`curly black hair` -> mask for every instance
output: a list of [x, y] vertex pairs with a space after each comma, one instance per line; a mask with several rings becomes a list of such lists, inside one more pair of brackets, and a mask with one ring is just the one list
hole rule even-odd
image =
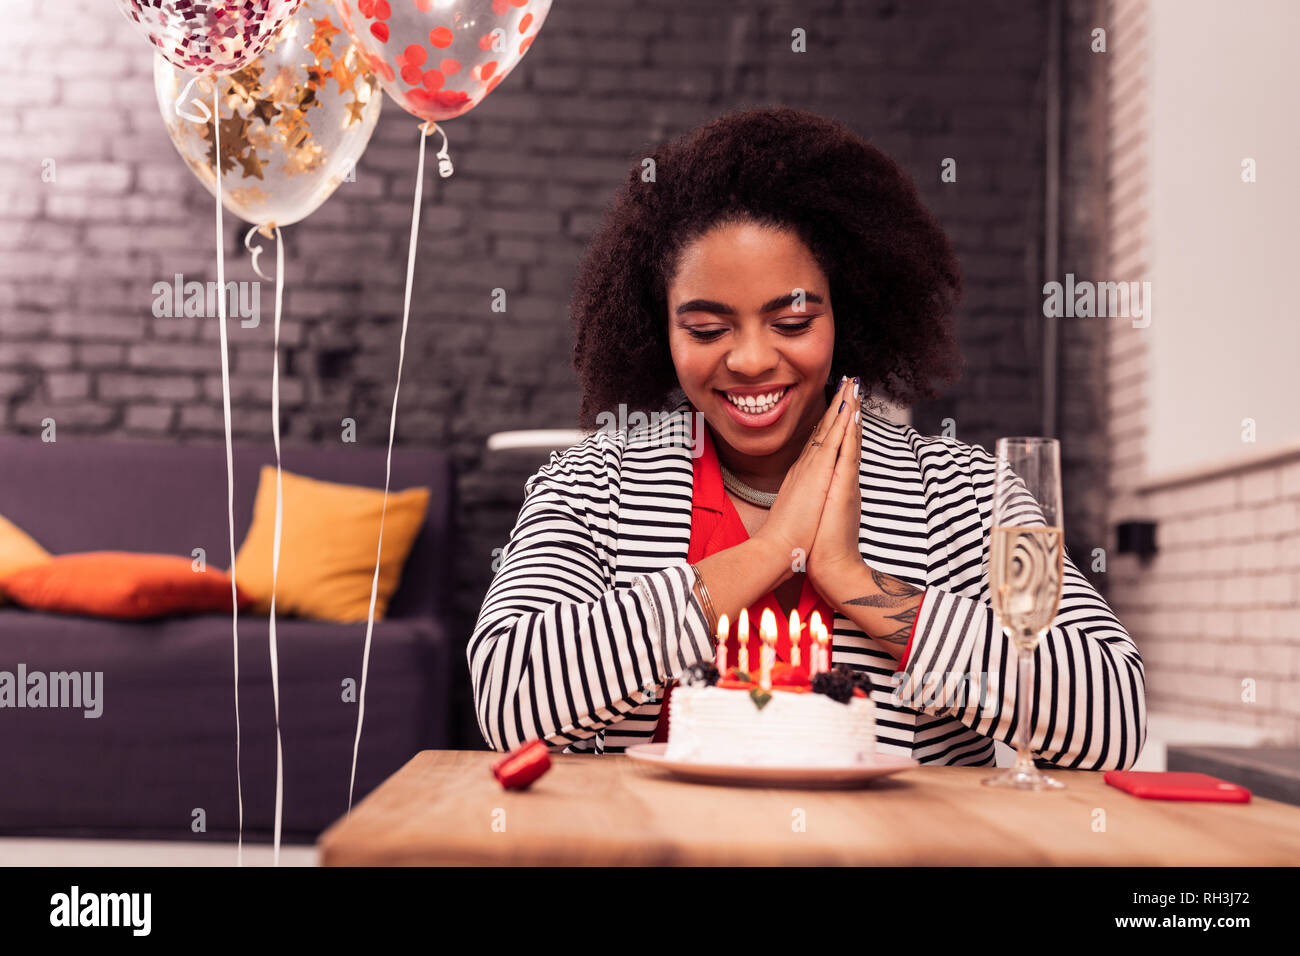
[[655, 411], [673, 407], [679, 386], [668, 345], [667, 289], [683, 248], [719, 224], [747, 222], [794, 229], [829, 279], [836, 328], [831, 380], [845, 374], [862, 376], [864, 397], [874, 390], [899, 405], [939, 397], [934, 381], [954, 382], [962, 366], [949, 321], [960, 294], [961, 279], [954, 252], [938, 221], [922, 204], [912, 180], [896, 162], [836, 120], [784, 106], [730, 112], [653, 151], [654, 177], [643, 176], [644, 159], [630, 170], [579, 263], [570, 310], [575, 335], [573, 363], [581, 388], [579, 426], [593, 428], [598, 414], [624, 403], [632, 410]]

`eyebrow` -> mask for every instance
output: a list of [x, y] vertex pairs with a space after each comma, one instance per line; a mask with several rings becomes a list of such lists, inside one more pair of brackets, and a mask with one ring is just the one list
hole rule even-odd
[[[736, 310], [728, 305], [712, 300], [696, 298], [687, 301], [678, 306], [674, 313], [678, 315], [696, 311], [727, 315], [736, 315]], [[792, 304], [796, 297], [794, 293], [786, 293], [763, 304], [760, 308], [760, 313], [766, 313], [782, 309]], [[809, 303], [823, 304], [824, 300], [820, 295], [814, 292], [804, 292], [804, 300]]]

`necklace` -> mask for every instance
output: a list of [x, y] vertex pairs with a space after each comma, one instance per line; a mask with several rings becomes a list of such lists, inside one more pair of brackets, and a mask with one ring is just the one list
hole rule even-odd
[[764, 509], [770, 509], [777, 498], [777, 493], [764, 492], [754, 488], [741, 480], [724, 465], [719, 462], [720, 469], [724, 487], [743, 500]]

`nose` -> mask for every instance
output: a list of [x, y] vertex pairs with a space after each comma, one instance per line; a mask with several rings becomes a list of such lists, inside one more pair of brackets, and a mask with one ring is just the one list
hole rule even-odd
[[725, 364], [729, 372], [740, 378], [759, 378], [776, 367], [780, 358], [778, 351], [774, 348], [766, 335], [761, 331], [750, 328], [741, 331], [734, 339], [734, 344], [725, 357]]

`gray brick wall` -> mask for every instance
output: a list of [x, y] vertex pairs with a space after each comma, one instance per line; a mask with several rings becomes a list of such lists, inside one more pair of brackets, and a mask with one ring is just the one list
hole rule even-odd
[[[428, 175], [397, 441], [447, 448], [460, 468], [460, 634], [466, 636], [491, 573], [491, 551], [506, 540], [532, 460], [484, 452], [485, 437], [499, 429], [572, 426], [577, 411], [566, 306], [579, 251], [625, 171], [654, 144], [732, 108], [781, 102], [840, 118], [906, 165], [961, 254], [966, 291], [957, 324], [968, 374], [944, 399], [913, 410], [917, 427], [935, 433], [952, 417], [958, 438], [991, 446], [998, 434], [1038, 433], [1046, 5], [1032, 0], [906, 3], [895, 0], [749, 1], [715, 7], [684, 0], [559, 0], [527, 60], [477, 110], [446, 125], [457, 173], [449, 181]], [[216, 321], [152, 316], [153, 284], [181, 272], [187, 280], [214, 280], [211, 200], [174, 153], [154, 105], [150, 48], [106, 0], [7, 0], [7, 56], [0, 59], [0, 430], [32, 435], [46, 415], [58, 419], [61, 436], [134, 436], [217, 443], [222, 434]], [[417, 134], [414, 120], [388, 102], [372, 143], [349, 182], [307, 222], [285, 229], [287, 261], [281, 400], [285, 442], [337, 442], [343, 417], [354, 418], [360, 442], [383, 443], [395, 370]], [[1104, 540], [1100, 393], [1103, 353], [1092, 329], [1077, 322], [1065, 333], [1062, 393], [1071, 553]], [[1063, 264], [1088, 273], [1099, 225], [1088, 210], [1102, 167], [1084, 141], [1095, 132], [1101, 70], [1087, 55], [1086, 33], [1098, 18], [1091, 0], [1068, 3], [1067, 80], [1069, 95]], [[230, 326], [235, 435], [262, 441], [269, 435], [271, 288], [263, 286], [261, 327]], [[252, 281], [238, 222], [226, 217], [227, 279]], [[463, 743], [480, 743], [462, 695]], [[509, 292], [508, 314], [490, 312], [491, 289]], [[942, 158], [958, 161], [958, 183], [939, 182]], [[807, 30], [808, 53], [790, 52], [794, 28]], [[56, 182], [41, 182], [46, 159], [56, 162]]]

